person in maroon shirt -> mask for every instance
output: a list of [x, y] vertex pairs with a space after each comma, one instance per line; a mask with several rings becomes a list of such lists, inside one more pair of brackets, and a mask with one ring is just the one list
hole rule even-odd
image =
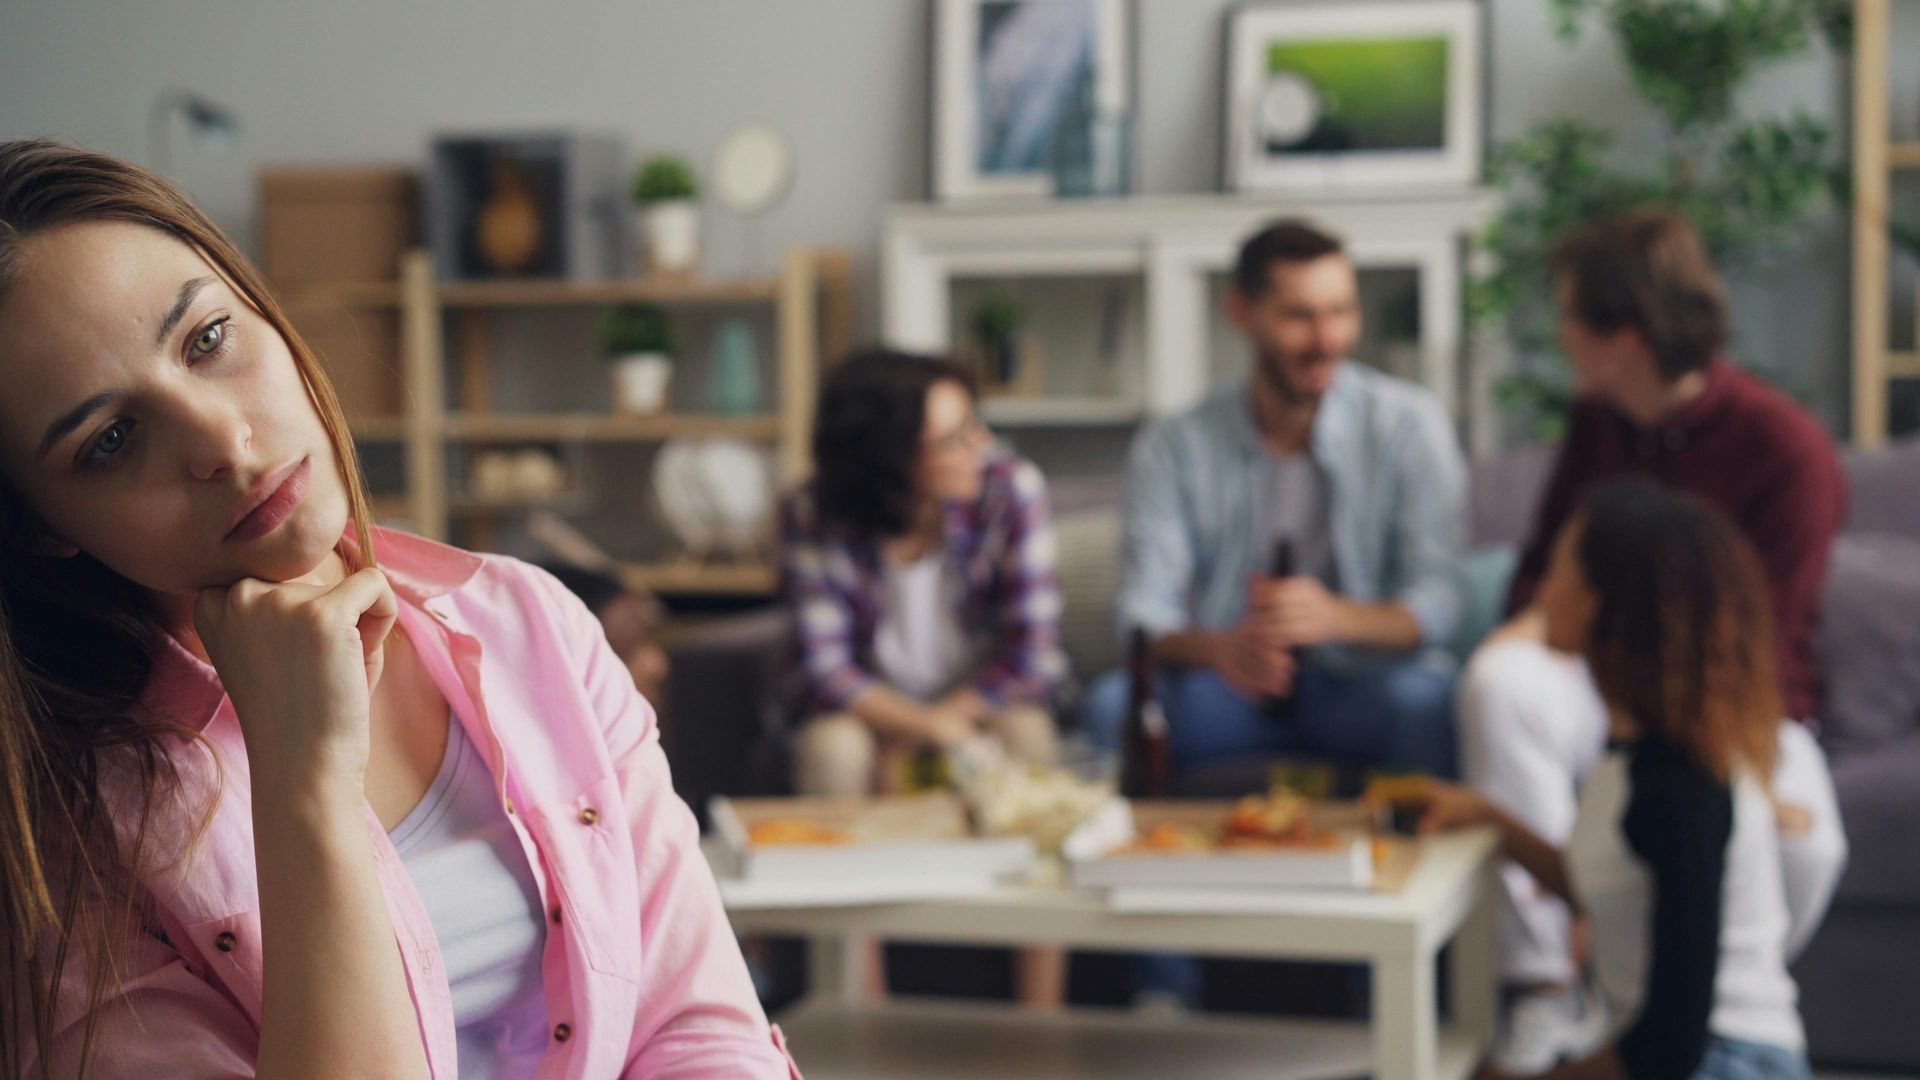
[[[1565, 845], [1574, 818], [1577, 785], [1602, 755], [1608, 719], [1583, 661], [1548, 650], [1534, 599], [1555, 536], [1598, 485], [1629, 475], [1650, 478], [1696, 495], [1729, 515], [1762, 556], [1775, 630], [1782, 700], [1795, 718], [1812, 720], [1820, 693], [1812, 638], [1832, 545], [1847, 512], [1847, 484], [1834, 447], [1819, 422], [1791, 400], [1742, 371], [1723, 355], [1730, 321], [1724, 291], [1696, 231], [1674, 212], [1648, 208], [1590, 224], [1564, 237], [1552, 256], [1561, 344], [1571, 363], [1580, 396], [1509, 595], [1511, 621], [1478, 650], [1461, 681], [1459, 710], [1464, 778], [1550, 842]], [[1500, 933], [1501, 974], [1515, 992], [1493, 1066], [1503, 1073], [1531, 1074], [1589, 1049], [1606, 1024], [1580, 995], [1570, 913], [1514, 867], [1507, 867]], [[1795, 950], [1811, 935], [1837, 882], [1847, 852], [1824, 756], [1802, 724], [1782, 723], [1780, 765], [1772, 781], [1783, 811], [1782, 853]]]

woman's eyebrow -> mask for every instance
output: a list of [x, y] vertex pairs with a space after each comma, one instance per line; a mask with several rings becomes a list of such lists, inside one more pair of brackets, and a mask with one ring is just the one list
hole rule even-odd
[[216, 280], [210, 275], [187, 280], [182, 284], [171, 307], [164, 318], [155, 339], [155, 348], [164, 345], [167, 339], [183, 318], [197, 295], [204, 287]]
[[85, 423], [93, 413], [109, 404], [115, 396], [111, 391], [94, 395], [64, 415], [49, 426], [36, 451], [35, 458], [36, 463], [45, 457], [48, 452], [68, 434]]

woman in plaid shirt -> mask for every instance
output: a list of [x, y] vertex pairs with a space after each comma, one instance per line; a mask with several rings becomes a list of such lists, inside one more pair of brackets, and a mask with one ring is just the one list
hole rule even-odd
[[796, 784], [803, 794], [856, 795], [871, 792], [891, 754], [954, 746], [995, 735], [1015, 758], [1042, 762], [1054, 756], [1056, 735], [1051, 706], [1067, 675], [1058, 629], [1061, 604], [1045, 480], [1035, 466], [994, 441], [974, 413], [975, 389], [970, 371], [951, 360], [877, 350], [854, 356], [837, 368], [824, 384], [814, 436], [815, 478], [788, 498], [783, 517], [783, 592], [793, 612], [794, 640], [787, 682], [790, 704], [802, 723], [796, 743]]

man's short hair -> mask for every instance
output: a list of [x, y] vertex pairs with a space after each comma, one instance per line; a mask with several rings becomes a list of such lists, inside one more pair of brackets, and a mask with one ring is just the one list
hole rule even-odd
[[1246, 240], [1241, 246], [1234, 271], [1234, 285], [1243, 296], [1253, 298], [1263, 295], [1272, 285], [1271, 268], [1278, 264], [1297, 264], [1311, 262], [1328, 256], [1344, 254], [1345, 248], [1340, 240], [1298, 217], [1274, 221]]
[[1557, 279], [1568, 283], [1572, 313], [1588, 328], [1603, 335], [1627, 328], [1637, 331], [1651, 351], [1662, 376], [1670, 381], [1704, 368], [1725, 345], [1729, 332], [1729, 316], [1724, 289], [1698, 233], [1686, 219], [1672, 210], [1657, 207], [1634, 210], [1587, 224], [1565, 235], [1554, 247], [1549, 263]]

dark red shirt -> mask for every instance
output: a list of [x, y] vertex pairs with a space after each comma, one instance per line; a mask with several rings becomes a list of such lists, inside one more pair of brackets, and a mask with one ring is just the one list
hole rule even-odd
[[1794, 717], [1811, 720], [1817, 713], [1821, 685], [1814, 652], [1814, 634], [1833, 541], [1845, 522], [1848, 504], [1848, 483], [1830, 437], [1812, 415], [1781, 393], [1722, 359], [1708, 366], [1706, 387], [1700, 395], [1652, 427], [1642, 427], [1611, 405], [1590, 400], [1577, 403], [1509, 597], [1510, 614], [1530, 604], [1544, 572], [1554, 536], [1596, 485], [1617, 478], [1642, 475], [1693, 493], [1729, 514], [1757, 549], [1771, 587], [1782, 702]]

